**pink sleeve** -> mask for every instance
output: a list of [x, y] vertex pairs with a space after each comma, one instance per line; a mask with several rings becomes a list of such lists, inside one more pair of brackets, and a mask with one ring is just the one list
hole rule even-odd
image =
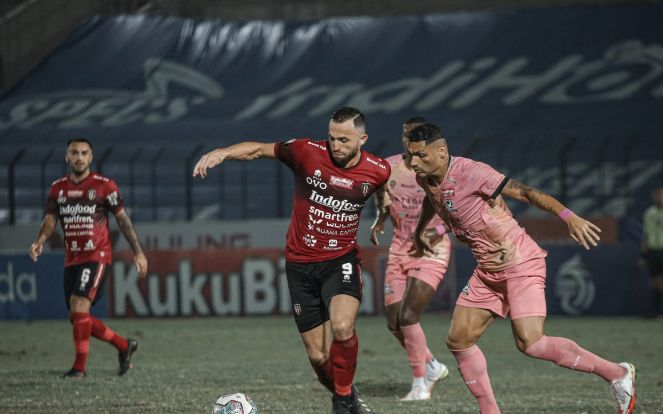
[[505, 179], [505, 175], [498, 172], [488, 165], [480, 162], [477, 162], [473, 164], [472, 179], [479, 193], [487, 197], [492, 197]]

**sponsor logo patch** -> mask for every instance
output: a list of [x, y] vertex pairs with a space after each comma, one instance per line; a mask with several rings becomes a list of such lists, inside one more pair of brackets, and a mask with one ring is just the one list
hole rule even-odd
[[348, 189], [352, 189], [353, 185], [353, 180], [347, 178], [339, 177], [332, 175], [330, 179], [329, 184], [332, 185], [339, 187]]

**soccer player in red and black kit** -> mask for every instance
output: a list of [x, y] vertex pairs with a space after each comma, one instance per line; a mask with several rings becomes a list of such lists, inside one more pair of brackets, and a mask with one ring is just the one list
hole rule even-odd
[[306, 138], [274, 143], [245, 142], [214, 150], [204, 155], [195, 166], [193, 176], [207, 177], [207, 169], [221, 164], [225, 159], [250, 160], [258, 158], [277, 159], [284, 163], [294, 172], [295, 190], [291, 220], [286, 239], [286, 271], [295, 320], [312, 366], [320, 382], [333, 393], [332, 402], [334, 414], [372, 413], [352, 384], [357, 364], [358, 342], [355, 330], [355, 321], [362, 297], [361, 260], [356, 238], [361, 209], [374, 191], [385, 184], [390, 174], [389, 163], [360, 149], [368, 138], [363, 114], [355, 108], [343, 107], [334, 112], [330, 121], [327, 141], [316, 141]]
[[148, 263], [131, 222], [124, 208], [123, 201], [115, 181], [89, 170], [93, 157], [93, 149], [90, 141], [82, 137], [68, 141], [65, 160], [70, 170], [69, 174], [53, 183], [48, 194], [46, 212], [36, 240], [30, 247], [30, 257], [36, 262], [42, 251], [45, 242], [52, 234], [59, 219], [63, 230], [65, 245], [64, 294], [73, 327], [73, 335], [75, 350], [75, 361], [71, 370], [64, 374], [65, 378], [83, 379], [86, 375], [85, 369], [88, 352], [90, 336], [112, 344], [118, 350], [119, 366], [118, 374], [123, 375], [130, 369], [132, 354], [139, 348], [136, 340], [124, 338], [107, 327], [99, 320], [90, 314], [90, 307], [101, 297], [105, 283], [104, 275], [111, 260], [111, 247], [108, 225], [108, 211], [113, 213], [122, 232], [134, 252], [137, 271], [142, 278], [146, 275]]

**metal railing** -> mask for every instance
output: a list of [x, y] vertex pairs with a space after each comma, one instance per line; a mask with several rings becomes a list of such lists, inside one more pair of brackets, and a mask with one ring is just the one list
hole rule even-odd
[[[265, 160], [246, 162], [229, 162], [213, 170], [207, 180], [194, 179], [191, 173], [195, 162], [205, 149], [201, 143], [188, 148], [158, 147], [108, 147], [96, 149], [96, 170], [116, 180], [131, 211], [137, 212], [136, 221], [225, 219], [281, 218], [289, 216], [293, 182], [289, 170], [282, 163]], [[532, 139], [522, 144], [503, 139], [502, 145], [494, 145], [495, 139], [473, 138], [459, 154], [487, 162], [510, 176], [551, 194], [585, 214], [618, 217], [639, 213], [650, 204], [649, 191], [653, 186], [663, 184], [663, 152], [660, 145], [653, 148], [648, 160], [643, 158], [642, 148], [649, 148], [651, 143], [637, 136], [623, 142], [607, 136], [603, 141], [603, 145], [586, 155], [576, 147], [581, 142], [574, 136], [569, 136], [555, 144], [556, 153], [542, 154]], [[7, 201], [0, 208], [8, 212], [0, 222], [12, 224], [39, 219], [49, 183], [58, 177], [48, 172], [54, 165], [61, 165], [63, 174], [66, 168], [57, 155], [62, 149], [44, 148], [28, 157], [27, 148], [19, 148], [3, 157], [6, 163], [6, 183], [0, 182], [0, 194], [7, 193]], [[536, 209], [518, 204], [513, 209], [520, 215], [537, 214]], [[384, 143], [376, 142], [372, 152], [390, 156]], [[17, 168], [31, 172], [31, 179], [18, 180]], [[38, 215], [23, 214], [19, 220], [19, 212], [35, 209]], [[542, 157], [550, 162], [546, 167], [539, 164]], [[41, 193], [40, 202], [34, 202], [34, 193]], [[21, 194], [33, 194], [32, 201]], [[610, 147], [621, 142], [624, 147]], [[373, 215], [373, 209], [369, 207], [367, 212]], [[639, 146], [641, 153], [633, 153]], [[169, 208], [173, 213], [164, 213]]]

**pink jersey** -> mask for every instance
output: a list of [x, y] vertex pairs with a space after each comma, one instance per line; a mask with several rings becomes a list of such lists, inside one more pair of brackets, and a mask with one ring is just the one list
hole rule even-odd
[[[451, 157], [449, 168], [443, 182], [437, 187], [428, 186], [424, 180], [418, 179], [437, 213], [444, 221], [460, 241], [469, 245], [478, 263], [479, 268], [488, 272], [496, 272], [507, 269], [532, 259], [545, 257], [548, 253], [539, 247], [536, 243], [516, 221], [501, 196], [495, 194], [505, 180], [505, 176], [484, 163], [461, 157]], [[488, 200], [494, 196], [496, 200], [492, 207]]]
[[[407, 256], [413, 245], [412, 237], [419, 219], [422, 203], [426, 194], [417, 183], [415, 172], [407, 167], [402, 153], [384, 159], [391, 165], [391, 171], [384, 199], [384, 206], [388, 206], [393, 224], [394, 222], [392, 241], [390, 246], [389, 253], [395, 255]], [[424, 235], [443, 235], [443, 239], [435, 245], [432, 253], [427, 251], [423, 257], [434, 260], [448, 262], [450, 250], [450, 241], [441, 219], [436, 215], [431, 221]]]
[[390, 173], [390, 167], [384, 160], [362, 150], [359, 164], [349, 168], [340, 168], [333, 163], [325, 141], [313, 141], [309, 139], [295, 139], [275, 144], [275, 156], [294, 171], [295, 184], [292, 214], [286, 240], [286, 257], [288, 261], [305, 263], [320, 262], [337, 258], [358, 248], [356, 238], [361, 211], [365, 203], [375, 190], [385, 185]]
[[65, 267], [88, 262], [99, 262], [107, 264], [111, 263], [111, 244], [108, 226], [108, 213], [117, 214], [124, 209], [124, 203], [116, 183], [110, 179], [94, 172], [90, 173], [84, 180], [78, 183], [74, 183], [66, 176], [54, 182], [48, 194], [46, 212], [55, 216], [59, 219], [64, 233], [65, 249]]

